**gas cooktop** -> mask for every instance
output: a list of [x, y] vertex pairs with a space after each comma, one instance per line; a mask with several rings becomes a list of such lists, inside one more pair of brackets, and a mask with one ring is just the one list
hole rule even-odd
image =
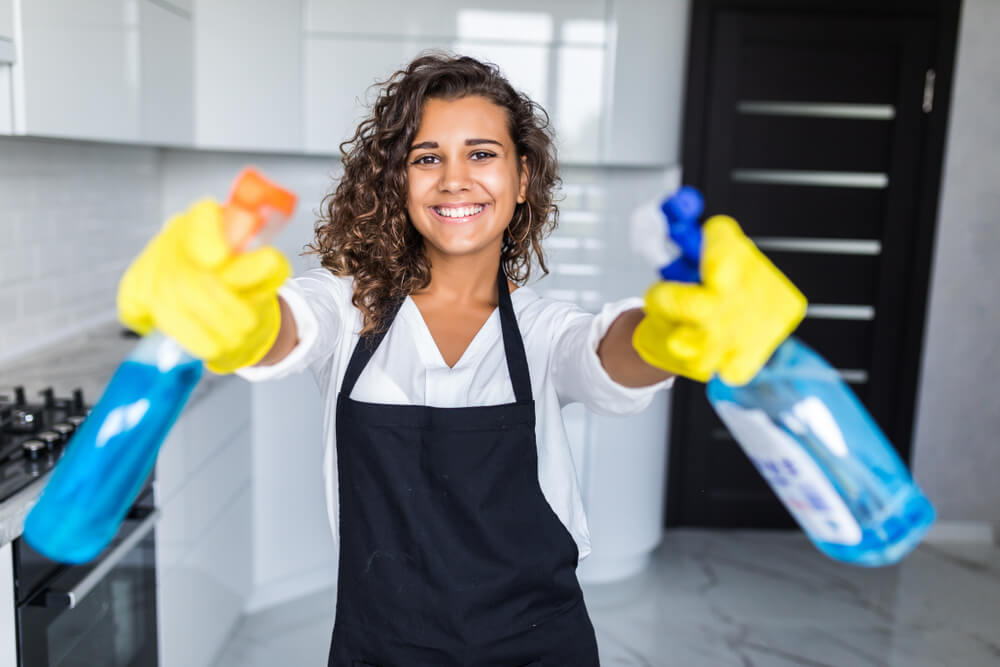
[[69, 399], [56, 397], [52, 388], [46, 388], [39, 392], [40, 402], [29, 402], [26, 397], [24, 386], [14, 387], [14, 395], [0, 395], [0, 502], [6, 500], [51, 470], [61, 455], [71, 436], [84, 420], [88, 412], [82, 390], [77, 389]]

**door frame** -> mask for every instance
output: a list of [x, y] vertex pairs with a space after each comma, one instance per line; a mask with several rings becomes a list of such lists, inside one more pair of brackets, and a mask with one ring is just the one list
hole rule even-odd
[[[768, 13], [796, 14], [804, 16], [837, 14], [850, 17], [929, 19], [935, 23], [936, 46], [932, 61], [935, 74], [934, 107], [926, 125], [916, 185], [917, 195], [910, 252], [912, 259], [912, 286], [903, 304], [899, 393], [889, 422], [881, 425], [905, 462], [910, 462], [916, 402], [921, 373], [921, 361], [947, 131], [961, 6], [961, 0], [691, 0], [681, 153], [684, 183], [703, 188], [706, 181], [707, 109], [710, 92], [709, 68], [713, 49], [711, 27], [716, 13], [723, 10]], [[665, 522], [667, 526], [680, 525], [679, 509], [681, 500], [683, 450], [678, 446], [669, 446]], [[680, 444], [683, 434], [682, 421], [676, 413], [684, 404], [674, 398], [668, 445]]]

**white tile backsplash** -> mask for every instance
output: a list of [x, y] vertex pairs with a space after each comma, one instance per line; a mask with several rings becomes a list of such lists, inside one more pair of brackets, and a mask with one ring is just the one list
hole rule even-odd
[[[186, 150], [20, 137], [0, 137], [0, 284], [0, 361], [9, 359], [115, 317], [115, 288], [128, 263], [170, 215], [182, 210], [199, 197], [225, 198], [232, 180], [244, 164], [253, 164], [300, 195], [299, 211], [287, 229], [274, 241], [289, 256], [297, 273], [318, 264], [316, 258], [297, 255], [311, 239], [320, 201], [331, 186], [340, 166], [328, 157], [284, 156]], [[555, 237], [604, 237], [614, 244], [622, 241], [621, 226], [632, 201], [656, 191], [662, 172], [655, 170], [608, 170], [570, 167], [564, 170], [563, 221]], [[551, 265], [554, 270], [543, 287], [558, 291], [566, 281], [593, 294], [590, 299], [578, 294], [581, 306], [597, 308], [596, 296], [622, 291], [608, 285], [609, 272], [582, 280]], [[569, 252], [552, 249], [553, 264], [579, 256], [598, 261], [608, 253], [584, 249]], [[576, 221], [585, 213], [589, 222]]]
[[118, 279], [130, 260], [160, 224], [160, 155], [156, 148], [0, 136], [0, 314], [0, 360], [9, 359], [115, 316], [114, 296]]

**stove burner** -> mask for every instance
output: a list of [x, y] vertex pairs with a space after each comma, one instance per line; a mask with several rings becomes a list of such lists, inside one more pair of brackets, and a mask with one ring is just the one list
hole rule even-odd
[[38, 392], [42, 399], [40, 403], [29, 403], [23, 386], [16, 386], [14, 390], [14, 396], [0, 396], [0, 502], [14, 495], [51, 469], [59, 458], [76, 429], [82, 424], [88, 411], [81, 390], [77, 389], [70, 398], [57, 398], [51, 386]]

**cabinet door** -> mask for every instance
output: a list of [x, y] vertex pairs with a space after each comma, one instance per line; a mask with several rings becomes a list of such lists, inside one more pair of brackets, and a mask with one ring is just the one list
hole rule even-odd
[[343, 37], [335, 39], [313, 38], [306, 39], [304, 86], [305, 112], [305, 144], [308, 152], [337, 155], [339, 143], [351, 137], [360, 120], [365, 117], [376, 92], [371, 87], [405, 65], [423, 50], [432, 48], [448, 50], [496, 63], [515, 88], [524, 92], [546, 109], [555, 129], [560, 158], [571, 163], [594, 163], [597, 159], [603, 84], [604, 48], [599, 45], [568, 45], [480, 43], [457, 41], [438, 41], [403, 38], [380, 39]]
[[13, 103], [12, 90], [11, 65], [0, 63], [0, 135], [5, 135], [13, 133]]
[[15, 594], [13, 583], [14, 579], [12, 556], [12, 545], [8, 543], [0, 547], [0, 667], [17, 667], [18, 662], [16, 649], [17, 639], [15, 631], [16, 625]]
[[0, 65], [14, 61], [14, 34], [15, 36], [13, 13], [13, 0], [0, 0]]
[[382, 80], [407, 63], [421, 51], [430, 48], [447, 48], [447, 43], [411, 39], [387, 40], [360, 38], [333, 39], [317, 38], [306, 38], [304, 52], [304, 90], [305, 144], [307, 152], [322, 154], [339, 154], [339, 144], [352, 136], [357, 125], [367, 114], [366, 105], [374, 99], [374, 91], [369, 89], [378, 80]]
[[[251, 4], [238, 0], [216, 0], [199, 3], [195, 15], [195, 67], [198, 74], [195, 85], [196, 141], [198, 147], [262, 151], [300, 152], [302, 148], [302, 63], [301, 6], [299, 0], [259, 0]], [[350, 60], [340, 62], [340, 66], [355, 67], [361, 63]]]
[[13, 8], [13, 0], [0, 0], [0, 134], [12, 134], [13, 128], [12, 65], [15, 59]]
[[194, 83], [193, 28], [190, 13], [177, 5], [142, 0], [139, 8], [141, 41], [140, 46], [140, 90], [139, 125], [140, 137], [143, 142], [165, 145], [192, 145], [194, 140]]
[[599, 24], [588, 32], [591, 41], [552, 44], [512, 43], [504, 44], [471, 40], [455, 41], [452, 46], [453, 51], [497, 64], [513, 86], [526, 94], [546, 110], [554, 130], [559, 160], [565, 164], [596, 164], [599, 160], [599, 139], [605, 102], [606, 60], [603, 25]]
[[676, 164], [679, 160], [679, 146], [688, 23], [688, 0], [613, 0], [611, 5], [614, 30], [611, 81], [610, 102], [607, 106], [606, 132], [602, 139], [602, 162], [606, 164], [641, 165], [655, 166]]
[[50, 0], [45, 2], [20, 2], [21, 53], [22, 60], [14, 64], [15, 132], [23, 134], [124, 141], [133, 141], [139, 138], [138, 117], [140, 66], [138, 0]]
[[[349, 4], [343, 0], [306, 0], [304, 17], [306, 40], [305, 91], [307, 148], [313, 152], [336, 152], [336, 144], [351, 135], [362, 115], [367, 87], [404, 65], [423, 48], [436, 47], [496, 63], [515, 87], [546, 108], [555, 130], [561, 159], [565, 162], [591, 164], [599, 159], [599, 140], [607, 73], [607, 27], [603, 0], [548, 2], [543, 11], [529, 1], [482, 3], [472, 9], [458, 0], [434, 0], [429, 7], [395, 0], [375, 6]], [[351, 71], [341, 71], [348, 61]]]
[[482, 0], [471, 5], [464, 0], [429, 0], [417, 3], [406, 0], [385, 0], [381, 2], [365, 3], [352, 0], [305, 0], [304, 24], [307, 32], [342, 36], [357, 35], [426, 38], [469, 38], [508, 41], [550, 42], [563, 39], [566, 31], [576, 30], [580, 22], [604, 22], [606, 0], [547, 0], [543, 4], [533, 0]]
[[232, 631], [249, 596], [253, 580], [251, 482], [250, 386], [238, 378], [217, 379], [190, 403], [175, 424], [161, 450], [157, 465], [157, 502], [163, 516], [157, 528], [158, 629], [159, 635], [160, 667], [207, 667]]

